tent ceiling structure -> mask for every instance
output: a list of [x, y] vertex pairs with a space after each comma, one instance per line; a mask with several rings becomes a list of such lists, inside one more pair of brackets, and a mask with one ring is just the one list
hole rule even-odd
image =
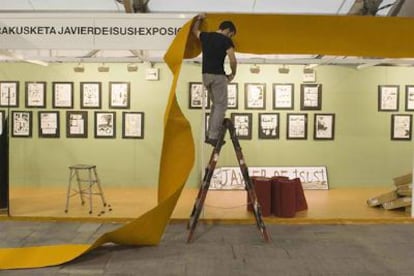
[[[185, 14], [188, 18], [200, 12], [228, 13], [226, 12], [247, 13], [302, 14], [321, 14], [342, 16], [350, 14], [361, 15], [390, 16], [405, 16], [414, 17], [414, 1], [408, 0], [318, 0], [292, 0], [288, 1], [282, 0], [183, 0], [172, 1], [156, 0], [73, 0], [69, 1], [61, 0], [1, 0], [0, 13], [16, 13], [20, 14], [27, 13], [34, 14], [38, 13], [57, 14], [61, 13], [92, 14], [120, 14], [125, 13], [174, 14]], [[43, 65], [52, 62], [156, 62], [161, 61], [165, 51], [136, 49], [114, 50], [97, 49], [89, 50], [41, 49], [2, 49], [0, 53], [0, 62], [29, 61]], [[367, 66], [386, 65], [414, 66], [414, 59], [379, 59], [363, 57], [356, 57], [309, 55], [262, 55], [238, 54], [239, 63], [262, 64], [347, 64], [362, 68]]]

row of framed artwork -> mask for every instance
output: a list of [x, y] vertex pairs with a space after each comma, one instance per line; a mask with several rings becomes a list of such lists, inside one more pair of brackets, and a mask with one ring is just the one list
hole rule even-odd
[[[378, 111], [399, 111], [400, 85], [378, 85]], [[405, 111], [414, 111], [414, 85], [405, 85]]]
[[[262, 110], [266, 109], [266, 83], [245, 83], [244, 86], [245, 97], [244, 99], [245, 109], [253, 109]], [[273, 97], [273, 109], [288, 110], [294, 109], [294, 83], [272, 83]], [[322, 84], [301, 84], [301, 89], [300, 110], [322, 110]], [[201, 82], [189, 82], [189, 109], [200, 109], [204, 106], [206, 109], [210, 109], [210, 100], [207, 91], [203, 86]], [[228, 109], [238, 109], [238, 83], [228, 83]]]
[[[280, 139], [280, 113], [258, 113], [258, 139]], [[335, 128], [335, 113], [314, 113], [314, 125], [313, 140], [334, 140]], [[286, 139], [293, 139], [306, 140], [308, 137], [308, 114], [304, 113], [287, 113], [286, 135]], [[412, 114], [391, 114], [391, 140], [411, 140], [412, 136]], [[253, 117], [252, 113], [231, 113], [231, 118], [234, 124], [236, 131], [236, 135], [241, 139], [252, 139], [252, 123]], [[207, 112], [206, 117], [206, 126], [208, 126], [208, 118], [209, 114]]]
[[[304, 140], [308, 139], [308, 114], [304, 113], [287, 113], [286, 135], [286, 139], [293, 140]], [[280, 113], [258, 113], [258, 139], [280, 139]], [[334, 140], [335, 128], [335, 113], [314, 113], [314, 129], [313, 138], [316, 140]], [[239, 139], [252, 140], [252, 135], [253, 113], [231, 113], [230, 115], [235, 127], [236, 134]], [[206, 129], [208, 126], [209, 113], [206, 113]]]
[[[88, 111], [66, 111], [66, 138], [88, 138]], [[43, 138], [60, 138], [60, 111], [38, 111], [38, 137]], [[116, 112], [108, 111], [94, 111], [94, 138], [116, 138]], [[122, 112], [122, 138], [144, 139], [144, 112]], [[32, 137], [33, 123], [33, 111], [11, 111], [11, 137]], [[3, 130], [5, 119], [5, 111], [0, 111], [0, 135]]]
[[[102, 105], [102, 86], [101, 82], [80, 82], [80, 109], [101, 109]], [[74, 82], [52, 82], [52, 107], [70, 109], [74, 108]], [[109, 108], [118, 109], [130, 109], [130, 82], [109, 82]], [[47, 83], [43, 81], [34, 82], [28, 81], [25, 84], [25, 108], [46, 108], [46, 93]], [[0, 107], [19, 107], [19, 97], [20, 93], [18, 81], [0, 81]]]

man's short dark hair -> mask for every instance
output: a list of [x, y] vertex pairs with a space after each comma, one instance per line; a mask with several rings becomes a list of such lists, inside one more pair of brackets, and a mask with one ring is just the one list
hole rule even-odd
[[236, 28], [234, 24], [232, 23], [234, 22], [228, 21], [224, 21], [219, 25], [219, 29], [222, 30], [228, 29], [235, 34], [236, 34]]

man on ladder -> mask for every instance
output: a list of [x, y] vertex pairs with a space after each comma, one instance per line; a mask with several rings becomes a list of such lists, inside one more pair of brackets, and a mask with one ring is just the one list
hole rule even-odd
[[[236, 33], [236, 29], [234, 25], [231, 21], [225, 21], [220, 24], [219, 29], [215, 32], [200, 32], [199, 28], [201, 20], [205, 18], [205, 14], [199, 14], [193, 26], [192, 31], [196, 37], [200, 39], [202, 45], [203, 59], [202, 65], [203, 81], [204, 86], [207, 88], [209, 95], [213, 102], [209, 120], [209, 127], [205, 142], [214, 147], [196, 200], [188, 223], [189, 233], [188, 242], [192, 241], [193, 236], [210, 184], [217, 161], [223, 144], [226, 131], [228, 130], [245, 183], [253, 209], [253, 213], [255, 217], [257, 226], [265, 242], [271, 241], [261, 215], [261, 208], [258, 202], [254, 187], [248, 172], [248, 168], [244, 159], [234, 126], [230, 119], [224, 118], [227, 107], [227, 86], [228, 82], [232, 81], [236, 73], [237, 67], [237, 63], [234, 50], [234, 45], [231, 38]], [[232, 72], [230, 75], [226, 75], [224, 69], [224, 58], [229, 55], [230, 65]]]
[[[223, 21], [216, 32], [202, 32], [199, 30], [202, 20], [206, 17], [205, 14], [199, 14], [192, 28], [193, 34], [200, 40], [202, 48], [202, 72], [203, 84], [206, 88], [212, 101], [212, 105], [205, 142], [213, 146], [217, 144], [219, 134], [227, 108], [228, 95], [227, 84], [234, 79], [237, 69], [237, 61], [235, 56], [234, 45], [231, 39], [236, 33], [236, 26], [230, 21]], [[224, 60], [227, 55], [230, 62], [231, 74], [226, 75], [224, 68]]]

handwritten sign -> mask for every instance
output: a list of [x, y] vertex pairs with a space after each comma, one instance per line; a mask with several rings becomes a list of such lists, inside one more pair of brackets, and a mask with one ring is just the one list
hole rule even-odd
[[[249, 175], [251, 176], [271, 177], [276, 176], [285, 176], [291, 179], [298, 178], [301, 180], [304, 189], [315, 190], [326, 190], [329, 188], [328, 183], [327, 170], [325, 166], [306, 166], [304, 167], [249, 167]], [[215, 169], [211, 182], [210, 189], [221, 190], [232, 190], [245, 189], [244, 180], [239, 167], [223, 167]]]

